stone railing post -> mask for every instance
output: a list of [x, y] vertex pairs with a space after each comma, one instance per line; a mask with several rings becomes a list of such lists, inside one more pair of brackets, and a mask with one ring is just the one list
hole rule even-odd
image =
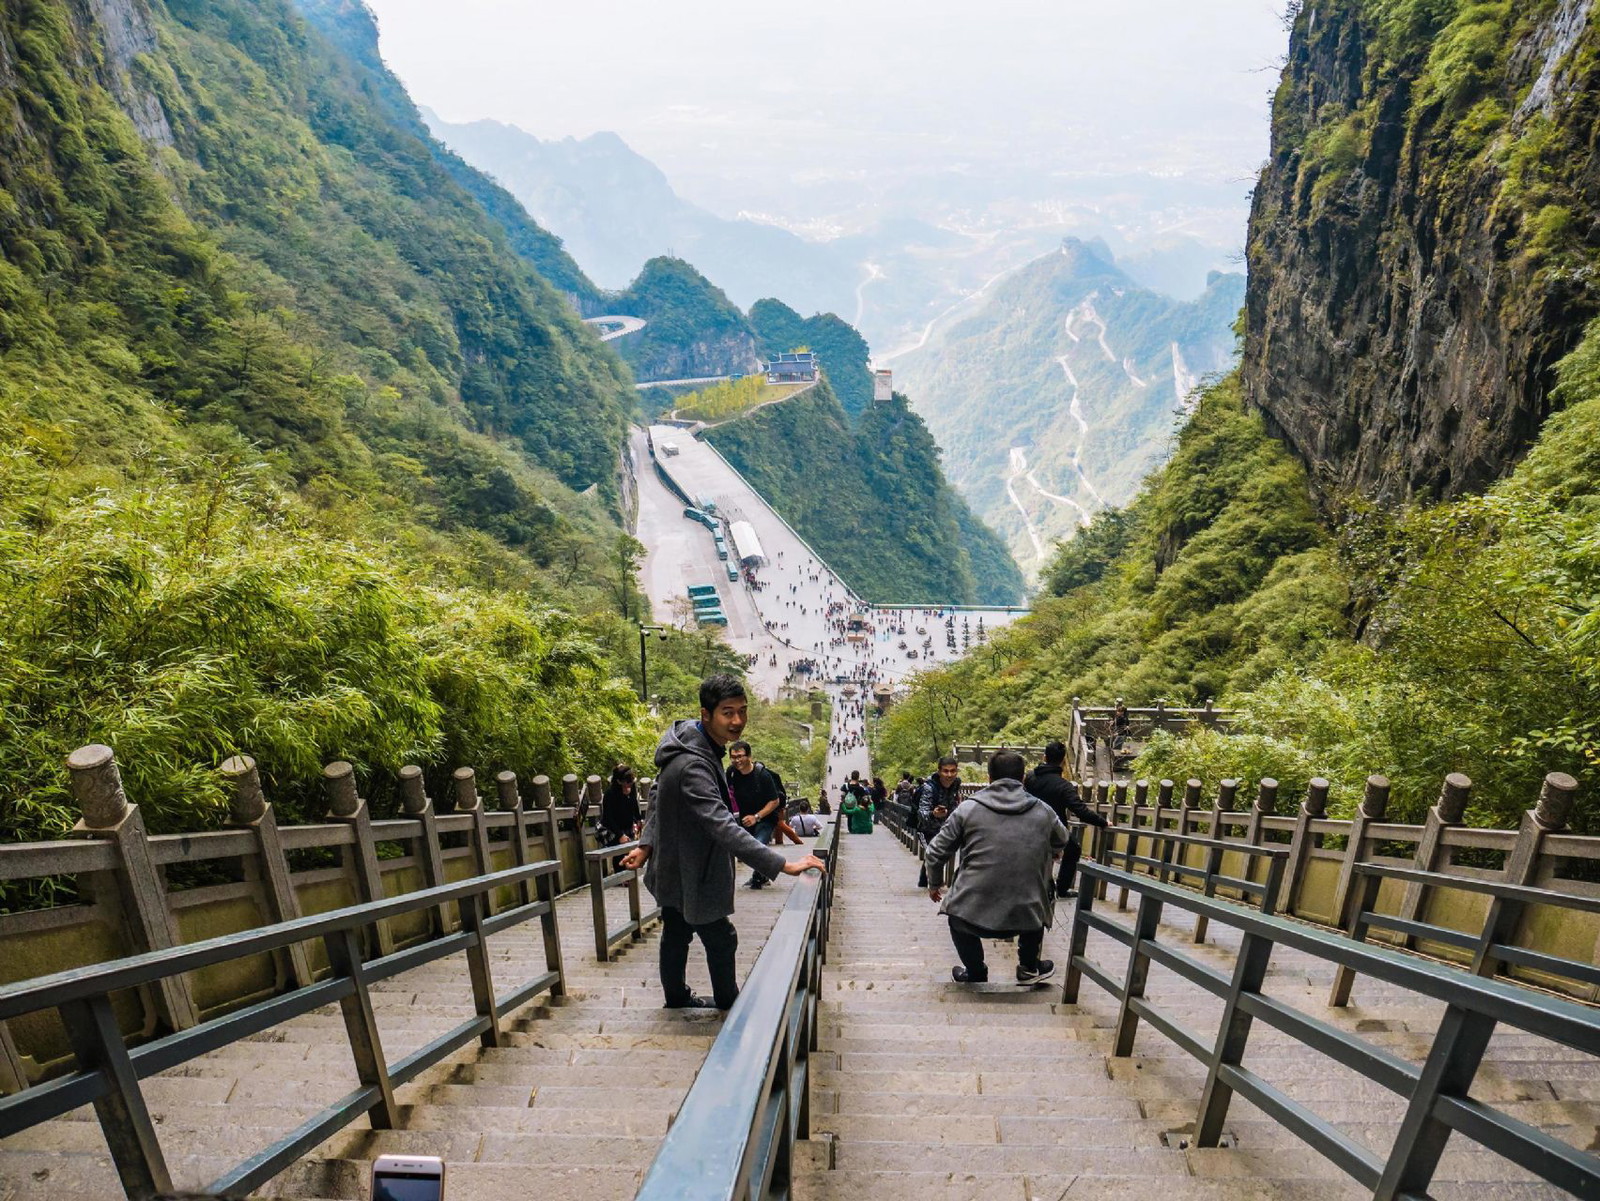
[[556, 816], [554, 811], [551, 784], [548, 776], [541, 774], [535, 776], [530, 783], [534, 808], [543, 812], [545, 819], [545, 858], [559, 862], [559, 842]]
[[1279, 786], [1278, 781], [1268, 776], [1259, 780], [1257, 794], [1252, 804], [1246, 829], [1246, 840], [1252, 846], [1262, 846], [1265, 834], [1264, 819], [1275, 814]]
[[[220, 772], [231, 790], [229, 824], [251, 830], [256, 838], [257, 854], [255, 866], [267, 914], [273, 924], [297, 919], [301, 914], [273, 809], [264, 796], [256, 763], [250, 756], [241, 755], [229, 758], [221, 765]], [[314, 981], [314, 975], [305, 944], [293, 943], [287, 949], [288, 975], [295, 987], [306, 987]]]
[[1185, 835], [1196, 833], [1198, 827], [1194, 817], [1198, 811], [1202, 796], [1202, 781], [1191, 778], [1186, 781], [1185, 788], [1179, 807], [1178, 832]]
[[[1431, 872], [1437, 871], [1444, 851], [1443, 839], [1446, 828], [1461, 825], [1470, 797], [1472, 782], [1465, 774], [1451, 773], [1445, 777], [1436, 805], [1429, 811], [1413, 865], [1416, 870]], [[1426, 886], [1418, 882], [1406, 885], [1398, 915], [1408, 921], [1416, 921], [1424, 905]], [[1399, 945], [1410, 948], [1415, 940], [1409, 935], [1402, 935]]]
[[582, 832], [582, 820], [579, 810], [582, 794], [582, 782], [576, 774], [568, 772], [562, 777], [562, 806], [571, 812], [571, 824], [566, 842], [573, 848], [571, 858], [572, 870], [568, 871], [566, 866], [567, 860], [563, 858], [563, 889], [581, 886], [586, 878]]
[[[1550, 773], [1544, 779], [1536, 809], [1523, 814], [1515, 843], [1505, 862], [1502, 882], [1517, 886], [1539, 885], [1539, 858], [1545, 837], [1564, 829], [1576, 797], [1577, 781], [1566, 773]], [[1498, 971], [1500, 961], [1491, 949], [1496, 945], [1508, 945], [1516, 939], [1525, 906], [1520, 902], [1497, 898], [1491, 904], [1480, 941], [1475, 951], [1472, 968], [1477, 975], [1492, 976]], [[1600, 994], [1600, 988], [1590, 985], [1590, 999]]]
[[[496, 774], [496, 786], [500, 811], [512, 814], [513, 819], [510, 842], [515, 866], [524, 866], [534, 861], [525, 824], [525, 817], [515, 772], [504, 770]], [[525, 880], [518, 886], [522, 905], [532, 903], [536, 898], [536, 891], [531, 880]]]
[[1312, 823], [1324, 818], [1330, 787], [1329, 781], [1320, 777], [1313, 777], [1310, 782], [1307, 795], [1299, 809], [1291, 836], [1288, 858], [1285, 866], [1282, 889], [1276, 908], [1279, 913], [1293, 915], [1294, 905], [1316, 837], [1312, 830]]
[[639, 777], [637, 785], [637, 794], [639, 798], [641, 825], [648, 813], [649, 807], [653, 803], [654, 777]]
[[[385, 897], [367, 802], [359, 797], [353, 766], [346, 761], [336, 761], [324, 767], [323, 780], [329, 803], [328, 820], [344, 824], [350, 828], [354, 844], [352, 852], [347, 855], [341, 847], [341, 855], [354, 880], [361, 902], [382, 901]], [[379, 920], [369, 927], [373, 953], [381, 957], [393, 951], [393, 939], [386, 920]]]
[[[1214, 841], [1224, 840], [1226, 831], [1223, 822], [1223, 814], [1232, 812], [1236, 799], [1239, 783], [1237, 779], [1225, 778], [1219, 782], [1219, 793], [1210, 815], [1209, 837]], [[1206, 896], [1215, 896], [1214, 878], [1221, 870], [1223, 850], [1217, 846], [1206, 847], [1204, 862], [1203, 890]], [[1196, 944], [1204, 944], [1210, 920], [1204, 915], [1197, 915], [1192, 940]]]
[[[468, 815], [472, 822], [470, 839], [476, 875], [489, 874], [493, 869], [485, 809], [476, 787], [475, 770], [470, 767], [459, 767], [451, 774], [455, 792], [454, 812]], [[489, 913], [493, 912], [493, 897], [485, 893], [484, 900]]]
[[[599, 775], [591, 774], [585, 778], [582, 799], [580, 803], [580, 814], [582, 818], [580, 833], [592, 832], [598, 824], [599, 815], [604, 788], [603, 780]], [[580, 852], [599, 848], [598, 836], [595, 836], [595, 847], [589, 847], [587, 837], [579, 837]]]
[[[417, 765], [405, 765], [399, 772], [403, 816], [420, 822], [420, 834], [414, 846], [414, 853], [423, 877], [426, 888], [440, 887], [446, 883], [435, 806], [426, 792], [423, 770]], [[444, 935], [453, 931], [458, 920], [453, 906], [446, 904], [434, 908], [434, 922], [437, 934]]]
[[[175, 924], [169, 909], [163, 880], [150, 855], [147, 831], [138, 809], [126, 798], [111, 748], [101, 745], [89, 745], [73, 751], [66, 759], [72, 791], [83, 815], [72, 831], [74, 837], [96, 838], [113, 844], [118, 864], [115, 874], [120, 897], [123, 923], [134, 953], [167, 949], [178, 944]], [[194, 1026], [200, 1019], [186, 975], [168, 976], [152, 986], [146, 1000], [152, 1003], [158, 1021], [174, 1032]]]
[[[1372, 840], [1368, 826], [1385, 818], [1390, 795], [1390, 780], [1380, 775], [1372, 775], [1366, 782], [1363, 799], [1350, 824], [1345, 853], [1336, 885], [1331, 913], [1334, 924], [1356, 935], [1354, 919], [1369, 889], [1358, 886], [1356, 867], [1370, 856]], [[1328, 1002], [1331, 1007], [1344, 1007], [1348, 1002], [1355, 975], [1351, 969], [1342, 965], [1337, 967]]]

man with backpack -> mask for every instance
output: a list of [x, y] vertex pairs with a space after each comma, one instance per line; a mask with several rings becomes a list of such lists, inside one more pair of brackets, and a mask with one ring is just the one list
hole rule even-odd
[[[730, 767], [728, 781], [734, 796], [739, 820], [752, 836], [764, 845], [769, 844], [781, 816], [782, 798], [770, 772], [753, 760], [750, 744], [740, 739], [729, 746]], [[754, 868], [746, 886], [753, 889], [763, 888], [774, 879]]]
[[[1076, 785], [1064, 777], [1065, 745], [1058, 739], [1047, 744], [1044, 750], [1044, 761], [1023, 781], [1026, 791], [1043, 801], [1063, 823], [1067, 822], [1069, 814], [1083, 824], [1102, 828], [1108, 825], [1107, 820], [1082, 801]], [[1067, 898], [1077, 895], [1073, 883], [1081, 853], [1081, 832], [1074, 829], [1062, 857], [1056, 880], [1056, 896]]]

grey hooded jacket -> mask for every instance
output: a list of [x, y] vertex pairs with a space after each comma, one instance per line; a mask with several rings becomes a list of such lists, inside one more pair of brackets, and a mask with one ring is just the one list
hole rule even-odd
[[959, 867], [939, 909], [941, 913], [957, 917], [973, 926], [1002, 933], [1035, 930], [1051, 925], [1054, 909], [1052, 856], [1067, 846], [1067, 829], [1046, 804], [1025, 791], [1020, 781], [1001, 778], [959, 805], [927, 848], [924, 855], [930, 885], [941, 879], [944, 865], [960, 853]]
[[719, 750], [694, 719], [676, 722], [664, 735], [653, 759], [658, 770], [654, 794], [640, 842], [653, 849], [644, 869], [644, 882], [661, 906], [678, 909], [689, 924], [700, 925], [728, 916], [734, 911], [734, 855], [763, 876], [774, 879], [780, 874], [786, 858], [750, 835], [729, 810], [727, 787]]

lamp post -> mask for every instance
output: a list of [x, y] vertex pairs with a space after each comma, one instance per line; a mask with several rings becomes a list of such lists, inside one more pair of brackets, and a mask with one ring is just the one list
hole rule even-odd
[[640, 683], [640, 695], [641, 703], [648, 705], [647, 689], [648, 685], [647, 674], [646, 637], [647, 632], [656, 632], [663, 642], [667, 636], [665, 627], [641, 623], [639, 627], [639, 641], [641, 674]]

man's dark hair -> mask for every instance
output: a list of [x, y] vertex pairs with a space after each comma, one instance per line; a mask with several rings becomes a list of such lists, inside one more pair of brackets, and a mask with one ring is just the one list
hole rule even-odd
[[1009, 779], [1020, 781], [1024, 778], [1025, 768], [1023, 757], [1015, 751], [1004, 750], [994, 753], [988, 763], [988, 772], [990, 780]]
[[951, 755], [946, 755], [939, 758], [937, 762], [937, 767], [954, 766], [959, 766], [959, 762], [955, 756]]
[[1044, 761], [1049, 764], [1063, 764], [1066, 756], [1066, 746], [1061, 740], [1054, 740], [1046, 744], [1044, 751]]
[[736, 752], [751, 753], [751, 746], [747, 741], [739, 740], [730, 744], [729, 749], [730, 754]]
[[748, 698], [744, 684], [736, 677], [728, 673], [716, 673], [704, 680], [699, 689], [699, 701], [701, 709], [707, 712], [713, 712], [719, 704], [727, 700]]

